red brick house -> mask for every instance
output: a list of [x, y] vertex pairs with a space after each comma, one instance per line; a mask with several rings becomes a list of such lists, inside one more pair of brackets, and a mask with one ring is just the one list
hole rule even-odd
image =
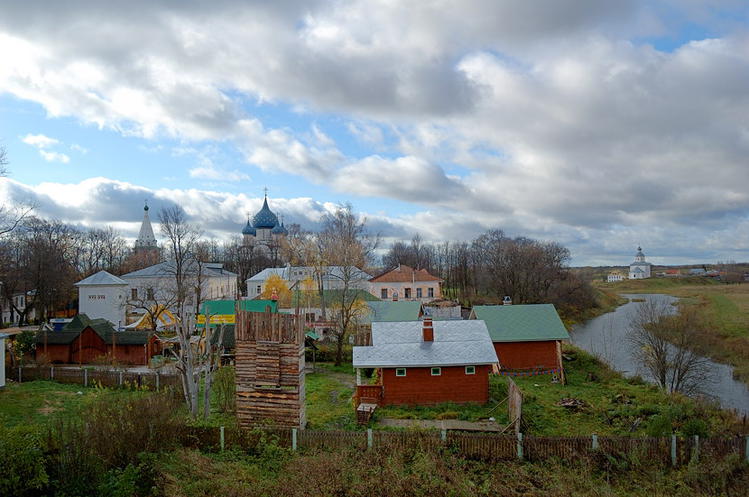
[[50, 331], [44, 330], [37, 333], [35, 354], [37, 358], [44, 356], [52, 363], [73, 364], [88, 364], [94, 362], [99, 358], [108, 356], [119, 363], [131, 365], [146, 365], [151, 357], [161, 352], [161, 347], [155, 335], [142, 331], [115, 331], [111, 324], [103, 319], [90, 319], [84, 314], [79, 314], [60, 331]]
[[[427, 405], [445, 402], [468, 403], [487, 403], [489, 395], [488, 376], [492, 365], [497, 364], [497, 356], [492, 347], [487, 328], [482, 321], [433, 321], [427, 317], [424, 321], [400, 322], [372, 322], [372, 345], [353, 347], [353, 363], [357, 371], [357, 396], [360, 402], [372, 403], [382, 405]], [[379, 385], [361, 385], [361, 371], [364, 367], [378, 369]]]
[[532, 304], [528, 305], [510, 305], [474, 306], [471, 313], [470, 320], [482, 320], [486, 323], [495, 351], [504, 370], [562, 370], [561, 355], [561, 342], [570, 338], [553, 304]]

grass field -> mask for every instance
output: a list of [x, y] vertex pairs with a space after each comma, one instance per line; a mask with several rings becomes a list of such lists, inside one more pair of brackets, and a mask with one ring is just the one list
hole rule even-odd
[[716, 360], [734, 366], [736, 378], [749, 384], [749, 284], [725, 284], [700, 277], [689, 278], [654, 278], [643, 280], [629, 280], [617, 283], [597, 283], [596, 286], [603, 291], [621, 293], [662, 293], [680, 297], [682, 305], [696, 307], [707, 321], [708, 331], [698, 336], [693, 345], [695, 350]]

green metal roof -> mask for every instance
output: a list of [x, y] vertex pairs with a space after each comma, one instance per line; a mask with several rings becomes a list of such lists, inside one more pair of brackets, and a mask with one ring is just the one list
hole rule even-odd
[[[291, 307], [296, 307], [299, 300], [299, 307], [307, 306], [314, 307], [320, 307], [320, 299], [318, 290], [311, 291], [292, 291], [291, 300]], [[345, 297], [347, 302], [354, 300], [361, 300], [366, 302], [379, 301], [381, 300], [364, 289], [349, 289]], [[337, 289], [323, 290], [326, 306], [337, 301], [340, 302], [343, 298], [343, 290]]]
[[362, 322], [366, 324], [374, 322], [400, 322], [415, 321], [419, 320], [421, 309], [421, 303], [417, 301], [375, 301], [366, 303], [371, 311], [363, 318]]
[[36, 339], [36, 344], [42, 344], [46, 342], [48, 344], [68, 344], [74, 341], [85, 328], [90, 327], [99, 335], [106, 344], [133, 345], [141, 345], [146, 343], [152, 334], [142, 331], [125, 331], [119, 332], [114, 329], [110, 322], [103, 318], [91, 319], [85, 314], [78, 314], [60, 331], [37, 332]]
[[472, 318], [484, 320], [486, 324], [493, 342], [511, 342], [557, 340], [569, 340], [569, 335], [553, 304], [530, 304], [528, 305], [510, 305], [474, 306], [471, 314]]
[[[203, 303], [199, 313], [205, 315], [206, 311], [211, 315], [234, 315], [235, 311], [235, 300], [211, 300]], [[254, 312], [264, 312], [267, 306], [271, 306], [271, 312], [278, 312], [278, 305], [276, 301], [261, 299], [254, 300], [239, 300], [240, 310]]]

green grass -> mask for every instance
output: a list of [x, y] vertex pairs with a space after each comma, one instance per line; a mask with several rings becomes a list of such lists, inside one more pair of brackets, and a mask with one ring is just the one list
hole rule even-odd
[[125, 396], [136, 395], [140, 393], [124, 390], [114, 390], [98, 388], [87, 388], [80, 385], [61, 384], [50, 381], [33, 381], [24, 383], [8, 383], [4, 389], [0, 390], [0, 418], [7, 426], [24, 425], [34, 425], [43, 426], [59, 415], [72, 416], [86, 403], [96, 398], [125, 395]]
[[330, 374], [320, 372], [306, 375], [305, 387], [306, 391], [306, 400], [305, 405], [309, 429], [342, 429], [355, 427], [354, 410], [351, 400], [354, 390]]

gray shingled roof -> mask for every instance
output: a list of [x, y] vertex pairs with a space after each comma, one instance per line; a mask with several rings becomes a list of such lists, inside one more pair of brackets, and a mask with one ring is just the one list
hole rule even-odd
[[[163, 262], [135, 271], [122, 275], [123, 279], [139, 277], [168, 277], [174, 275], [174, 265], [171, 261]], [[225, 276], [230, 275], [237, 276], [236, 273], [223, 269], [223, 265], [218, 263], [202, 263], [202, 271], [205, 276], [213, 277], [214, 276]], [[198, 270], [197, 263], [187, 264], [186, 270], [186, 274], [196, 274]]]
[[74, 286], [82, 286], [105, 285], [128, 285], [128, 283], [122, 279], [113, 275], [106, 271], [102, 270], [74, 284]]
[[378, 367], [421, 367], [474, 365], [491, 364], [499, 362], [484, 322], [477, 320], [471, 321], [442, 321], [434, 322], [434, 342], [424, 342], [422, 333], [423, 323], [419, 321], [411, 322], [372, 322], [372, 346], [357, 346], [353, 348], [353, 367], [373, 368]]

